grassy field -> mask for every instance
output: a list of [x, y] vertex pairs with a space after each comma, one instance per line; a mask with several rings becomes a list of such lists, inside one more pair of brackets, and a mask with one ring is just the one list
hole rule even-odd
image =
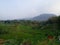
[[[0, 27], [0, 42], [3, 38], [3, 43], [4, 41], [3, 45], [60, 45], [60, 40], [59, 42], [58, 37], [56, 38], [55, 39], [56, 35], [55, 36], [56, 33], [51, 30], [53, 29], [49, 29], [52, 27], [50, 26], [47, 27], [46, 25], [44, 29], [32, 29], [32, 26], [28, 25], [18, 24], [19, 25], [13, 24], [2, 24], [1, 22]], [[53, 36], [51, 38], [47, 37], [49, 36]], [[58, 32], [60, 33], [59, 30]]]

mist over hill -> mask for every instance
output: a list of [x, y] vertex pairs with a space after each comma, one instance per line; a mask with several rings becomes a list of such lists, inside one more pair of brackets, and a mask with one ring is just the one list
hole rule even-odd
[[[49, 19], [49, 18], [56, 17], [56, 15], [54, 14], [40, 14], [40, 15], [33, 17], [29, 18], [17, 19], [12, 19], [15, 20], [19, 20], [17, 21], [22, 20], [26, 20], [37, 21], [45, 21]], [[7, 20], [2, 20], [5, 21]], [[1, 19], [0, 21], [2, 21]]]
[[40, 21], [44, 21], [49, 20], [47, 19], [57, 16], [54, 14], [40, 14], [40, 15], [29, 19], [31, 20]]

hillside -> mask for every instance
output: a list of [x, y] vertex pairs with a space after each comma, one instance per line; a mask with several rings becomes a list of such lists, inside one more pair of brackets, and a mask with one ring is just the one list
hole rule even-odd
[[54, 14], [40, 14], [40, 15], [32, 18], [31, 20], [41, 21], [45, 21], [52, 17], [57, 16]]

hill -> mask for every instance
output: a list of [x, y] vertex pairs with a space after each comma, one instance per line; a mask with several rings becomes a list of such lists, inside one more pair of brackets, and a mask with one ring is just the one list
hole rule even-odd
[[32, 18], [31, 20], [41, 21], [45, 21], [52, 17], [55, 17], [57, 15], [53, 14], [40, 14], [40, 15]]

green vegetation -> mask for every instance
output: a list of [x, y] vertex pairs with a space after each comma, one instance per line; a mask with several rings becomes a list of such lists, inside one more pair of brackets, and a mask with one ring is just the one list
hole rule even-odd
[[59, 45], [60, 44], [60, 40], [59, 40], [58, 36], [60, 36], [60, 27], [59, 29], [60, 23], [60, 17], [55, 17], [53, 18], [52, 18], [45, 22], [41, 22], [31, 21], [26, 20], [28, 21], [21, 20], [21, 21], [14, 20], [16, 21], [1, 21], [0, 24], [0, 43], [2, 38], [3, 39], [5, 40], [4, 45]]

